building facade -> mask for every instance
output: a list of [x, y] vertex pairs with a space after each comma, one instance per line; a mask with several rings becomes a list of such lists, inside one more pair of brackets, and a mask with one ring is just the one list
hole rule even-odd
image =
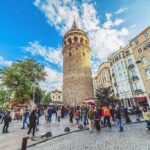
[[[112, 86], [116, 95], [121, 101], [124, 105], [128, 106], [132, 106], [138, 104], [138, 102], [145, 102], [146, 100], [144, 95], [145, 91], [145, 87], [137, 65], [136, 62], [136, 60], [134, 56], [131, 48], [130, 45], [125, 46], [127, 47], [121, 48], [110, 56], [109, 59], [111, 68], [110, 69], [111, 74], [112, 78]], [[143, 101], [140, 100], [142, 99]]]
[[93, 98], [94, 97], [93, 86], [92, 76], [90, 60], [90, 55], [89, 40], [85, 32], [79, 29], [75, 21], [74, 22], [71, 29], [65, 35], [63, 41], [63, 51], [62, 49], [63, 57], [63, 99], [65, 104], [69, 104], [75, 106], [82, 103], [85, 99]]
[[99, 88], [103, 88], [104, 87], [105, 88], [113, 86], [112, 85], [112, 83], [110, 73], [110, 66], [109, 62], [106, 62], [102, 63], [99, 67], [97, 73], [97, 77], [96, 75], [97, 79], [97, 85]]
[[146, 89], [147, 99], [149, 103], [149, 107], [150, 105], [150, 25], [149, 27], [144, 30], [144, 31], [139, 34], [134, 38], [130, 41], [131, 49], [132, 47], [133, 53], [134, 55], [136, 60], [136, 64], [137, 64], [143, 81], [144, 83], [144, 85]]
[[56, 90], [55, 90], [51, 92], [51, 99], [53, 103], [62, 102], [63, 102], [62, 95], [62, 91]]

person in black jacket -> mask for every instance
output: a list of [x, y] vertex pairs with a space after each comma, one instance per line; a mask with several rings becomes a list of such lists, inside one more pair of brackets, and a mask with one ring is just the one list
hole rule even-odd
[[29, 118], [29, 129], [28, 133], [29, 135], [32, 129], [33, 129], [33, 135], [32, 133], [33, 137], [35, 133], [36, 123], [37, 118], [35, 110], [33, 110], [30, 115]]
[[119, 131], [122, 132], [123, 132], [123, 128], [124, 130], [122, 120], [121, 111], [118, 106], [117, 108], [116, 106], [116, 117], [117, 123], [119, 127]]
[[9, 133], [8, 130], [9, 124], [11, 121], [10, 113], [11, 112], [7, 111], [3, 118], [4, 122], [4, 124], [2, 133]]

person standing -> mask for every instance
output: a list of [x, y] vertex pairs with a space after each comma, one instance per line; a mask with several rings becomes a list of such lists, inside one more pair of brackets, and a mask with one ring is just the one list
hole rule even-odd
[[148, 108], [144, 107], [142, 113], [144, 119], [147, 125], [148, 130], [150, 130], [150, 112], [146, 109]]
[[56, 112], [57, 114], [57, 122], [59, 123], [60, 122], [61, 114], [61, 108], [58, 108]]
[[45, 124], [47, 122], [48, 114], [48, 110], [47, 107], [44, 111], [45, 120]]
[[10, 112], [8, 110], [4, 116], [3, 121], [4, 119], [4, 124], [2, 133], [9, 133], [8, 130], [9, 124], [11, 121]]
[[74, 112], [73, 108], [71, 108], [69, 114], [69, 121], [72, 125], [73, 123]]
[[34, 136], [35, 135], [35, 131], [36, 125], [37, 121], [36, 123], [37, 118], [35, 110], [33, 110], [30, 115], [29, 118], [29, 128], [28, 133], [29, 135], [31, 131], [33, 128], [33, 132], [32, 135]]
[[122, 132], [123, 132], [123, 129], [124, 131], [122, 120], [121, 111], [118, 106], [117, 108], [116, 106], [116, 116], [117, 124], [119, 127], [119, 131]]
[[53, 108], [51, 107], [49, 107], [48, 110], [48, 116], [47, 123], [49, 123], [50, 125], [51, 121], [51, 120], [53, 112]]
[[100, 113], [97, 107], [96, 106], [94, 113], [94, 118], [96, 130], [99, 131], [101, 130], [100, 123], [100, 117], [101, 119]]
[[20, 129], [25, 129], [25, 123], [27, 126], [28, 128], [28, 122], [27, 121], [29, 117], [29, 111], [27, 106], [26, 106], [23, 119], [23, 127]]
[[93, 132], [94, 122], [94, 112], [92, 108], [90, 108], [88, 112], [88, 116], [89, 128], [89, 132], [92, 133]]
[[109, 111], [108, 106], [106, 106], [103, 110], [104, 122], [104, 126], [106, 126], [106, 122], [108, 124], [110, 129], [111, 129], [110, 116], [111, 118], [110, 109]]

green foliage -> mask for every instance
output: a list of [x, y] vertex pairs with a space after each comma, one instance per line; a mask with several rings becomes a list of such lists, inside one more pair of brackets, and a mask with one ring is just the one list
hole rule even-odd
[[118, 102], [118, 100], [115, 96], [113, 92], [112, 87], [108, 87], [106, 88], [100, 88], [96, 90], [96, 96], [100, 103], [100, 105], [104, 106], [105, 105], [110, 103], [114, 103]]
[[19, 102], [23, 102], [24, 100], [28, 100], [33, 92], [34, 87], [35, 85], [38, 86], [39, 81], [45, 80], [45, 76], [46, 74], [44, 71], [44, 67], [42, 66], [34, 60], [30, 59], [26, 59], [22, 61], [16, 61], [18, 62], [14, 63], [9, 67], [3, 69], [0, 73], [0, 78], [2, 82], [2, 85], [6, 86], [8, 90], [10, 93], [14, 93], [14, 100], [16, 100]]
[[46, 93], [45, 93], [42, 99], [42, 102], [41, 103], [46, 105], [50, 104], [48, 103], [51, 102], [51, 96], [50, 92]]

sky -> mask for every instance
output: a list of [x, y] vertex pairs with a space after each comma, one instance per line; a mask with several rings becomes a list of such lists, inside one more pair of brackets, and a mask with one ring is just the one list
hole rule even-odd
[[41, 88], [49, 91], [57, 89], [61, 89], [62, 85], [63, 66], [62, 63], [63, 58], [62, 53], [62, 43], [63, 35], [71, 28], [74, 18], [80, 28], [86, 32], [90, 41], [92, 74], [95, 76], [97, 69], [102, 62], [107, 60], [108, 56], [113, 52], [119, 49], [120, 46], [124, 46], [133, 38], [147, 27], [150, 25], [150, 16], [149, 18], [150, 10], [150, 0], [12, 0], [5, 0], [0, 2], [0, 69], [10, 66], [13, 62], [27, 58], [31, 58], [35, 59], [40, 63], [45, 66], [45, 71], [47, 74], [46, 81], [40, 83]]

